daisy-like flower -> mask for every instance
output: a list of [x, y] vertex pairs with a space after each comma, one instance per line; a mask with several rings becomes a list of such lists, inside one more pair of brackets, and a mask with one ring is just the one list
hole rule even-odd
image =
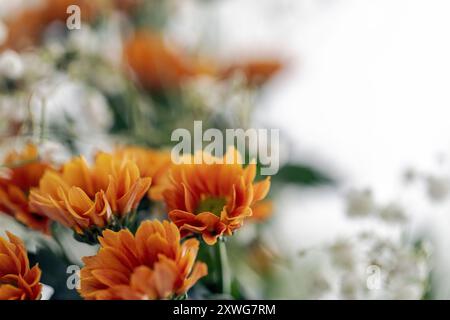
[[195, 262], [199, 247], [199, 242], [195, 239], [189, 239], [180, 244], [180, 236], [179, 231], [175, 225], [167, 221], [162, 222], [156, 221], [144, 221], [138, 229], [134, 237], [128, 229], [117, 232], [106, 230], [99, 239], [101, 247], [97, 255], [83, 258], [85, 265], [80, 272], [81, 287], [79, 291], [82, 297], [86, 299], [108, 300], [115, 299], [131, 300], [152, 299], [168, 299], [183, 295], [202, 277], [207, 274], [207, 265], [201, 262]]
[[135, 162], [139, 169], [141, 177], [148, 177], [152, 178], [152, 184], [149, 190], [148, 195], [149, 198], [155, 201], [161, 201], [163, 198], [162, 194], [169, 182], [168, 177], [168, 171], [172, 163], [171, 160], [170, 153], [165, 151], [161, 151], [135, 146], [131, 146], [129, 147], [121, 147], [116, 149], [113, 153], [114, 156], [121, 158], [129, 159]]
[[45, 233], [49, 233], [49, 219], [45, 216], [31, 209], [28, 202], [28, 194], [31, 188], [38, 186], [40, 179], [46, 170], [50, 168], [49, 164], [39, 159], [38, 151], [36, 146], [32, 144], [27, 144], [21, 152], [13, 151], [6, 155], [4, 162], [3, 174], [0, 175], [0, 211], [14, 217], [20, 222], [31, 228], [41, 231]]
[[[250, 164], [244, 168], [239, 160], [240, 156], [236, 150], [230, 149], [223, 159], [215, 158], [210, 155], [203, 153], [203, 159], [207, 160], [202, 164], [181, 164], [173, 166], [170, 173], [170, 185], [163, 194], [169, 213], [170, 219], [179, 227], [182, 236], [193, 234], [201, 234], [205, 242], [210, 245], [215, 244], [218, 238], [223, 235], [230, 236], [236, 229], [240, 228], [246, 218], [252, 216], [252, 207], [259, 201], [265, 198], [270, 188], [270, 178], [254, 183], [256, 172], [256, 164]], [[230, 159], [228, 153], [235, 153], [231, 159], [236, 159], [232, 164], [227, 164], [226, 159]]]
[[24, 245], [22, 241], [11, 233], [6, 232], [9, 239], [9, 241], [1, 237], [0, 238], [0, 300], [36, 300], [40, 299], [42, 287], [40, 283], [41, 271], [37, 265], [31, 268], [30, 267], [27, 253]]
[[61, 172], [46, 171], [39, 183], [39, 187], [31, 190], [30, 195], [30, 207], [67, 227], [73, 228], [79, 234], [88, 235], [92, 233], [92, 241], [96, 241], [97, 236], [103, 228], [121, 228], [122, 224], [126, 223], [130, 215], [137, 207], [141, 199], [147, 192], [151, 183], [151, 178], [141, 178], [137, 165], [131, 160], [120, 160], [107, 153], [99, 153], [96, 157], [94, 164], [91, 168], [83, 157], [76, 157], [64, 165]]

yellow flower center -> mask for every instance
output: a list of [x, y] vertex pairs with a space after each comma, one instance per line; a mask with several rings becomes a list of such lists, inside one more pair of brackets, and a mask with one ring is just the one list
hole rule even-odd
[[222, 197], [206, 197], [200, 201], [198, 205], [195, 213], [208, 212], [210, 212], [220, 217], [220, 215], [223, 209], [227, 202], [226, 198]]

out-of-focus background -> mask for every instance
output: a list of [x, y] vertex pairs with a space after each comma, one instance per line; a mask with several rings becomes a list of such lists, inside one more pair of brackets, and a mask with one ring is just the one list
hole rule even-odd
[[[449, 255], [450, 243], [450, 134], [448, 114], [450, 78], [450, 44], [446, 39], [450, 26], [450, 3], [443, 0], [276, 0], [90, 1], [81, 1], [83, 23], [81, 29], [68, 31], [57, 7], [71, 1], [0, 1], [0, 79], [0, 125], [3, 131], [2, 152], [29, 137], [46, 141], [45, 146], [63, 159], [74, 153], [90, 154], [98, 149], [109, 148], [118, 141], [158, 147], [169, 146], [171, 129], [190, 126], [195, 118], [208, 121], [210, 127], [280, 128], [281, 171], [273, 179], [271, 198], [274, 213], [260, 225], [252, 224], [238, 234], [235, 243], [235, 261], [240, 261], [240, 250], [246, 247], [247, 261], [235, 265], [244, 297], [252, 298], [351, 299], [450, 299]], [[9, 220], [1, 223], [7, 228]]]

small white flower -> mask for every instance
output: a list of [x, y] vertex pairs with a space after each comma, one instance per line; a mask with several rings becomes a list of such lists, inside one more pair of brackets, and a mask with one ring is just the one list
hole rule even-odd
[[429, 176], [427, 179], [427, 191], [430, 198], [435, 201], [441, 201], [445, 199], [448, 195], [450, 191], [450, 182], [448, 178], [444, 177]]
[[391, 222], [401, 222], [405, 221], [406, 217], [403, 208], [398, 205], [394, 203], [393, 203], [381, 208], [378, 213], [381, 218], [386, 221]]
[[361, 191], [353, 190], [348, 193], [347, 198], [347, 214], [350, 216], [368, 216], [373, 212], [375, 205], [373, 197], [371, 190], [365, 190]]
[[19, 54], [12, 50], [7, 50], [0, 54], [0, 75], [13, 80], [21, 78], [23, 75], [25, 70], [23, 62]]

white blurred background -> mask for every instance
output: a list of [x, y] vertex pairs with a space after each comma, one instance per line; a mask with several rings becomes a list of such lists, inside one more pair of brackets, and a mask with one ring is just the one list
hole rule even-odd
[[[290, 157], [320, 165], [338, 179], [338, 187], [321, 190], [286, 189], [278, 202], [278, 229], [288, 243], [295, 243], [294, 249], [311, 247], [324, 240], [331, 240], [356, 228], [384, 228], [363, 222], [358, 223], [350, 222], [345, 218], [346, 194], [350, 189], [369, 188], [376, 200], [384, 203], [399, 202], [411, 219], [410, 226], [411, 234], [424, 234], [435, 241], [434, 257], [437, 261], [436, 272], [445, 274], [450, 266], [450, 204], [445, 199], [435, 203], [427, 200], [427, 186], [405, 187], [402, 175], [408, 169], [427, 173], [428, 182], [435, 176], [450, 176], [447, 159], [450, 143], [450, 43], [448, 39], [450, 28], [450, 2], [443, 0], [379, 0], [230, 0], [214, 2], [200, 12], [188, 5], [180, 12], [180, 19], [173, 23], [174, 32], [181, 38], [200, 37], [215, 41], [214, 34], [219, 34], [215, 53], [227, 58], [247, 51], [249, 55], [265, 53], [282, 53], [288, 64], [285, 72], [271, 83], [261, 100], [258, 124], [281, 129], [282, 136], [288, 140]], [[217, 27], [206, 33], [196, 33], [203, 27], [191, 19], [194, 14], [205, 17], [203, 21], [214, 20]], [[449, 279], [445, 277], [437, 297], [450, 298]], [[444, 182], [434, 187], [444, 189], [449, 188]]]

